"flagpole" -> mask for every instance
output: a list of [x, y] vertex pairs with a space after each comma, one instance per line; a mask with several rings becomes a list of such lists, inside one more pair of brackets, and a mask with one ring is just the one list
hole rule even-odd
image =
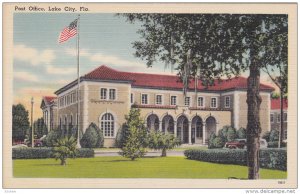
[[80, 27], [79, 29], [80, 21], [80, 14], [78, 14], [77, 27], [77, 79], [78, 83], [77, 94], [78, 101], [77, 106], [77, 138], [77, 147], [80, 148], [81, 148], [80, 141], [80, 64], [79, 60], [80, 52], [79, 41]]

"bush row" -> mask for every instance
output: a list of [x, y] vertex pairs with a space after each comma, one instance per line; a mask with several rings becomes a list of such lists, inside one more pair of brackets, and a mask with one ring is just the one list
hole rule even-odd
[[[12, 151], [12, 158], [15, 159], [34, 159], [49, 158], [53, 158], [52, 152], [52, 148], [13, 148]], [[94, 150], [92, 149], [84, 148], [80, 148], [77, 157], [81, 158], [85, 158], [94, 157]]]
[[[271, 141], [273, 142], [268, 142], [268, 148], [278, 148], [278, 141]], [[286, 143], [284, 141], [281, 145], [281, 147], [286, 147]]]
[[[185, 150], [184, 155], [189, 159], [202, 161], [209, 162], [228, 164], [247, 165], [247, 151], [242, 149], [238, 150], [220, 149], [205, 150], [193, 149], [188, 149], [190, 150]], [[271, 148], [267, 149], [261, 149], [260, 152], [260, 167], [265, 168], [283, 170], [287, 170], [287, 154], [286, 149], [281, 148], [279, 149], [274, 148]]]

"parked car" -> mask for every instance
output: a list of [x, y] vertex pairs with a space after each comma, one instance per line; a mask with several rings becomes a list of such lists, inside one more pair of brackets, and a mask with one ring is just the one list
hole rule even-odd
[[[238, 149], [243, 149], [247, 147], [247, 140], [245, 139], [235, 139], [235, 140], [230, 142], [226, 142], [224, 148], [235, 149], [240, 148]], [[266, 140], [264, 139], [260, 139], [260, 148], [267, 148], [268, 146], [268, 144]]]
[[246, 148], [246, 139], [235, 139], [234, 141], [226, 142], [224, 148], [235, 149], [240, 148], [238, 149], [242, 149]]
[[34, 147], [40, 147], [44, 146], [43, 141], [39, 139], [35, 139], [34, 142]]

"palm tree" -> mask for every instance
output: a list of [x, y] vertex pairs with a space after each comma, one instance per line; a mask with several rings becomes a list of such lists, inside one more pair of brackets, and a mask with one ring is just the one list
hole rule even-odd
[[66, 162], [67, 158], [71, 158], [69, 157], [75, 158], [78, 152], [77, 148], [76, 147], [77, 143], [76, 139], [72, 136], [70, 138], [66, 137], [60, 139], [54, 144], [53, 153], [54, 156], [57, 161], [58, 159], [61, 161], [61, 165], [66, 165]]

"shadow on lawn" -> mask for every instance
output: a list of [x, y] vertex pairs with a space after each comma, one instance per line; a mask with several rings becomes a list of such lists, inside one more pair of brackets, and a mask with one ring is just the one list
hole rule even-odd
[[[33, 166], [64, 166], [58, 163], [56, 164], [36, 164]], [[68, 165], [67, 163], [66, 167]]]
[[134, 160], [132, 160], [128, 158], [120, 159], [112, 160], [98, 161], [91, 161], [94, 162], [100, 162], [104, 163], [109, 162], [137, 162], [140, 160], [138, 159], [147, 158], [162, 158], [159, 156], [145, 156], [141, 158], [137, 158]]

